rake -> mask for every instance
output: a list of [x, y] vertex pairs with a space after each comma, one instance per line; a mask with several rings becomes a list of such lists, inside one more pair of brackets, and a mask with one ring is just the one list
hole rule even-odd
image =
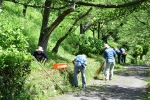
[[97, 79], [98, 77], [98, 76], [102, 70], [104, 66], [105, 60], [96, 71], [95, 74], [94, 79]]

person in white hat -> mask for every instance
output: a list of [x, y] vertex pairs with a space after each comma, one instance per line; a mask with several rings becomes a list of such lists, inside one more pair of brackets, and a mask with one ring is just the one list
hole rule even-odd
[[38, 47], [34, 53], [33, 54], [34, 57], [39, 61], [43, 61], [44, 62], [48, 59], [45, 53], [44, 52], [43, 48], [40, 46], [38, 46]]
[[106, 61], [105, 72], [105, 80], [107, 81], [108, 80], [112, 80], [113, 76], [113, 72], [115, 64], [115, 60], [116, 52], [111, 48], [110, 47], [108, 44], [104, 44], [104, 49], [105, 49], [104, 53], [105, 63]]

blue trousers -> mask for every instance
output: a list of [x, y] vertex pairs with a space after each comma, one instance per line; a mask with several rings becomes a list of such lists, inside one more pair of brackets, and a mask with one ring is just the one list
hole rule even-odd
[[85, 68], [84, 68], [81, 66], [74, 66], [74, 80], [75, 86], [78, 86], [78, 75], [77, 77], [78, 73], [78, 70], [80, 70], [82, 79], [82, 87], [86, 86], [86, 82], [85, 73]]

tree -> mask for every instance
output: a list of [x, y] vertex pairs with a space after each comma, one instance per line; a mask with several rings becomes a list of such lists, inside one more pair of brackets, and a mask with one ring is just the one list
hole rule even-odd
[[[40, 34], [38, 45], [43, 47], [44, 51], [46, 51], [47, 46], [49, 37], [45, 40], [42, 40], [47, 37], [47, 34], [46, 34], [48, 30], [48, 24], [50, 12], [50, 8], [48, 7], [50, 7], [52, 2], [50, 0], [46, 0], [45, 2], [45, 6], [49, 8], [45, 8], [44, 11], [42, 23]], [[45, 43], [42, 42], [44, 41]]]
[[27, 2], [28, 3], [24, 5], [23, 6], [23, 15], [25, 18], [27, 9], [28, 6], [26, 5], [29, 4], [31, 1], [32, 0], [28, 0]]
[[2, 0], [0, 0], [0, 13], [2, 9]]
[[85, 13], [84, 14], [79, 16], [74, 22], [72, 26], [65, 35], [58, 40], [56, 44], [52, 50], [52, 52], [53, 52], [57, 53], [58, 51], [58, 49], [60, 45], [63, 41], [66, 37], [67, 39], [67, 37], [71, 32], [73, 28], [77, 23], [77, 22], [89, 14], [89, 13], [92, 9], [93, 8], [89, 8], [89, 10]]
[[[45, 51], [46, 51], [48, 43], [48, 41], [50, 37], [51, 34], [56, 27], [62, 22], [64, 18], [70, 14], [70, 13], [74, 11], [75, 5], [77, 6], [75, 7], [89, 6], [99, 8], [119, 8], [128, 7], [136, 5], [141, 5], [142, 3], [148, 1], [146, 0], [137, 0], [126, 2], [122, 2], [124, 1], [120, 2], [123, 4], [116, 4], [112, 2], [110, 3], [112, 4], [97, 4], [91, 1], [85, 2], [79, 1], [75, 2], [74, 0], [72, 1], [68, 0], [60, 1], [59, 0], [56, 2], [62, 2], [61, 5], [63, 4], [63, 5], [67, 4], [68, 5], [73, 5], [73, 7], [68, 8], [65, 6], [66, 7], [61, 7], [63, 8], [67, 8], [64, 12], [58, 16], [54, 22], [48, 26], [48, 21], [50, 10], [51, 7], [52, 9], [51, 2], [52, 4], [52, 0], [45, 0], [45, 6], [28, 5], [26, 6], [30, 7], [35, 7], [35, 8], [39, 7], [44, 8], [44, 12], [44, 14], [42, 24], [39, 40], [38, 45], [44, 46], [43, 47]], [[12, 2], [24, 5], [25, 5], [27, 4], [20, 3], [15, 0], [12, 0]], [[61, 9], [60, 5], [58, 5], [60, 7]], [[45, 13], [45, 12], [49, 12], [47, 13]]]
[[44, 32], [43, 29], [40, 34], [39, 41], [38, 45], [42, 46], [44, 48], [45, 52], [48, 44], [48, 42], [49, 38], [53, 30], [62, 22], [65, 17], [73, 11], [74, 11], [74, 8], [70, 8], [66, 10], [49, 26], [50, 27], [45, 28]]

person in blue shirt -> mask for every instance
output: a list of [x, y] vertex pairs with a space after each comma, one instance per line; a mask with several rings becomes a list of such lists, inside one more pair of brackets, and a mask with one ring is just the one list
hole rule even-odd
[[106, 82], [108, 80], [112, 80], [115, 63], [115, 59], [116, 53], [112, 48], [110, 48], [108, 44], [104, 44], [104, 50], [105, 48], [104, 52], [105, 64], [106, 62], [105, 71], [105, 75], [104, 73], [105, 77]]
[[78, 79], [77, 74], [78, 76], [78, 72], [80, 69], [82, 80], [82, 87], [85, 88], [86, 86], [86, 81], [85, 74], [85, 70], [87, 63], [86, 55], [82, 54], [83, 55], [78, 55], [74, 58], [72, 62], [73, 62], [74, 66], [74, 79], [75, 87], [78, 87]]
[[44, 52], [43, 48], [40, 46], [39, 46], [37, 50], [36, 48], [36, 50], [33, 54], [33, 56], [37, 59], [35, 60], [40, 61], [44, 62], [48, 59], [45, 53]]

